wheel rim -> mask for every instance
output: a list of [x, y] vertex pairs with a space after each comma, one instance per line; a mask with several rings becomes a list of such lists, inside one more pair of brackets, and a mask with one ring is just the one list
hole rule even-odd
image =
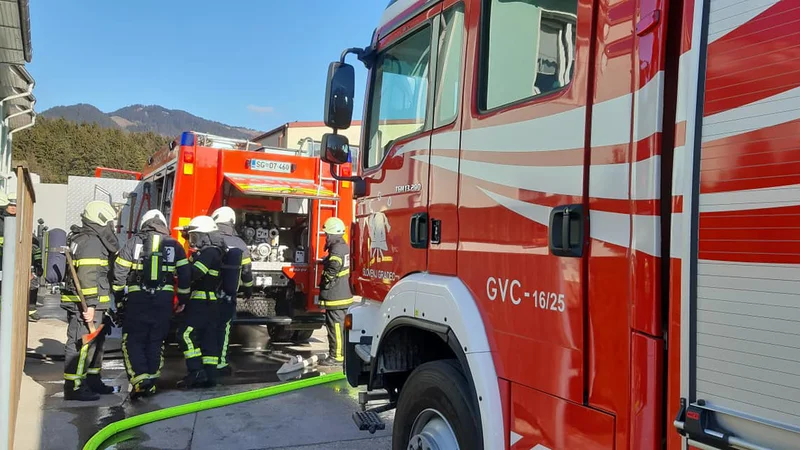
[[459, 448], [455, 434], [450, 424], [441, 413], [434, 409], [427, 409], [419, 413], [413, 424], [408, 445], [408, 450], [458, 450]]

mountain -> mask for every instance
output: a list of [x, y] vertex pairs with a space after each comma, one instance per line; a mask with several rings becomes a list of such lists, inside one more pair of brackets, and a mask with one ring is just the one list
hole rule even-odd
[[61, 118], [76, 123], [95, 123], [104, 128], [117, 128], [133, 132], [152, 132], [165, 136], [174, 137], [185, 131], [197, 131], [227, 137], [241, 139], [251, 139], [261, 133], [257, 130], [232, 126], [202, 118], [181, 110], [172, 110], [156, 105], [131, 105], [106, 114], [91, 104], [78, 104], [69, 106], [59, 106], [51, 108], [41, 113], [42, 117], [53, 118]]

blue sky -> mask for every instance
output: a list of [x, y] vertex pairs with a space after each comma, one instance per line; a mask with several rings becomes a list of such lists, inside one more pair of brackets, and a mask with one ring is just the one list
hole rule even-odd
[[[55, 106], [89, 102], [106, 113], [131, 104], [158, 104], [171, 109], [181, 109], [208, 119], [264, 131], [291, 120], [321, 120], [327, 67], [346, 47], [367, 46], [387, 0], [241, 0], [226, 2], [203, 0], [142, 0], [133, 2], [102, 0], [61, 1], [39, 0], [31, 2], [33, 61], [27, 67], [36, 80], [37, 112]], [[347, 60], [357, 69], [356, 118], [360, 118], [366, 72], [352, 54]]]

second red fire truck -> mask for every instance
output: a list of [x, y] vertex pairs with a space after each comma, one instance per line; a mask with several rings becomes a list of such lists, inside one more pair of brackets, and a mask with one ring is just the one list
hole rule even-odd
[[[187, 225], [194, 216], [209, 215], [218, 207], [228, 205], [236, 211], [236, 229], [248, 245], [251, 253], [255, 295], [249, 300], [239, 299], [234, 324], [266, 324], [272, 341], [307, 341], [314, 330], [324, 326], [324, 311], [319, 308], [317, 283], [321, 275], [321, 258], [325, 255], [322, 225], [328, 217], [337, 216], [349, 224], [353, 217], [352, 183], [333, 179], [330, 170], [314, 156], [299, 150], [265, 147], [248, 141], [232, 139], [196, 132], [185, 132], [152, 156], [141, 174], [133, 173], [143, 184], [141, 192], [129, 198], [130, 222], [126, 227], [129, 233], [135, 231], [142, 213], [151, 208], [157, 208], [164, 213], [174, 237], [186, 245], [176, 227]], [[349, 167], [333, 169], [340, 174], [349, 174]]]
[[[357, 203], [352, 239], [352, 282], [364, 301], [348, 310], [345, 373], [352, 386], [366, 385], [362, 401], [389, 397], [389, 404], [354, 416], [361, 428], [374, 430], [380, 421], [376, 414], [394, 407], [393, 448], [532, 449], [800, 449], [800, 77], [800, 1], [782, 0], [391, 0], [367, 49], [349, 49], [330, 67], [324, 121], [335, 130], [348, 129], [352, 116], [354, 70], [344, 59], [351, 52], [369, 68], [361, 156], [352, 177]], [[333, 133], [323, 137], [322, 158], [333, 166], [350, 163], [346, 137]]]

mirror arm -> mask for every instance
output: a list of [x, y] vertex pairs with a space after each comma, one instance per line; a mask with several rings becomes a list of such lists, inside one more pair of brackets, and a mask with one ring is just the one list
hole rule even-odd
[[349, 54], [354, 54], [357, 58], [360, 61], [364, 64], [365, 68], [370, 69], [374, 63], [376, 53], [375, 48], [371, 47], [363, 48], [355, 48], [349, 48], [344, 50], [341, 55], [340, 60], [341, 63], [345, 63], [346, 56]]
[[331, 174], [333, 178], [339, 181], [349, 181], [354, 183], [354, 198], [358, 198], [364, 196], [366, 192], [366, 180], [359, 176], [354, 176], [346, 177], [338, 176], [335, 172], [333, 163], [328, 163]]
[[346, 177], [337, 175], [334, 170], [335, 166], [333, 163], [328, 163], [331, 174], [334, 179], [340, 181], [360, 182], [363, 179], [359, 176], [354, 176]]

